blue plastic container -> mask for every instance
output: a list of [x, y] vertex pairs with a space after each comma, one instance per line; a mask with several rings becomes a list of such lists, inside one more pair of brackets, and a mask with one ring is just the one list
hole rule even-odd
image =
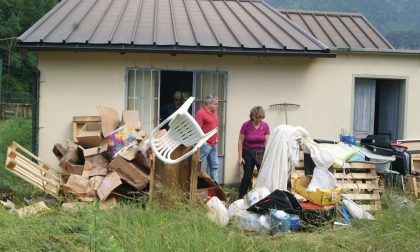
[[290, 230], [293, 232], [295, 232], [299, 230], [300, 226], [300, 221], [299, 216], [293, 215], [290, 218]]
[[271, 230], [273, 234], [281, 232], [282, 233], [286, 233], [290, 232], [290, 215], [282, 211], [280, 211], [276, 209], [272, 209], [270, 210], [271, 224]]

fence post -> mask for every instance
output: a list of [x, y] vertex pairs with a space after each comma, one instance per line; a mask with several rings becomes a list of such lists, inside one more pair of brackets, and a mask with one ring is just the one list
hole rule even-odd
[[3, 95], [2, 90], [2, 77], [3, 71], [2, 58], [0, 58], [0, 120], [4, 119], [3, 118], [3, 103], [2, 99]]

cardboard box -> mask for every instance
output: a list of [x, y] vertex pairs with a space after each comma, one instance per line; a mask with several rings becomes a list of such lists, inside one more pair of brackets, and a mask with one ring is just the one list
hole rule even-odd
[[63, 147], [60, 143], [56, 143], [58, 144], [55, 144], [53, 148], [53, 152], [57, 159], [60, 161], [63, 157], [67, 151], [67, 149]]
[[101, 123], [86, 123], [80, 130], [79, 134], [76, 137], [78, 141], [79, 145], [80, 145], [84, 148], [90, 148], [97, 147], [101, 144], [103, 137], [102, 139]]
[[320, 206], [331, 205], [336, 204], [341, 201], [341, 194], [342, 188], [337, 188], [334, 190], [326, 191], [318, 189], [314, 192], [310, 192], [306, 190], [306, 189], [310, 182], [310, 177], [306, 176], [303, 176], [296, 179], [292, 179], [292, 191], [293, 191], [309, 200], [311, 202], [315, 204]]
[[98, 197], [99, 195], [100, 200], [105, 200], [115, 188], [122, 184], [121, 177], [115, 172], [110, 172], [102, 181], [102, 182], [98, 188], [97, 191]]
[[135, 188], [140, 190], [145, 188], [148, 184], [150, 180], [149, 175], [149, 168], [143, 156], [137, 151], [135, 151], [134, 156], [132, 152], [124, 153], [120, 154], [115, 157], [109, 165], [110, 168], [117, 172], [122, 179]]

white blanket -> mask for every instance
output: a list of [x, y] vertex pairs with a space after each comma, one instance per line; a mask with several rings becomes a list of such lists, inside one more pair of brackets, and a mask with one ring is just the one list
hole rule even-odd
[[306, 153], [310, 153], [313, 160], [317, 167], [322, 167], [329, 168], [334, 161], [334, 158], [331, 153], [321, 150], [319, 146], [310, 138], [308, 133], [303, 127], [295, 127], [288, 125], [280, 125], [274, 129], [268, 140], [261, 168], [256, 183], [256, 187], [266, 187], [271, 192], [277, 189], [283, 190], [287, 190], [287, 181], [294, 168], [299, 165], [299, 155], [300, 147]]

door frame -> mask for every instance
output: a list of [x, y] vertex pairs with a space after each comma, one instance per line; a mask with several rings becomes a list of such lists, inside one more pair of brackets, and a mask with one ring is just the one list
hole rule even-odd
[[403, 119], [403, 126], [398, 129], [398, 135], [402, 136], [402, 138], [406, 139], [407, 127], [407, 116], [408, 100], [409, 80], [409, 76], [387, 75], [383, 75], [363, 74], [353, 74], [352, 77], [351, 93], [350, 116], [350, 131], [353, 132], [354, 117], [355, 95], [356, 78], [379, 79], [399, 80], [403, 82], [405, 91], [403, 89], [401, 93], [404, 98], [403, 104], [404, 108]]

